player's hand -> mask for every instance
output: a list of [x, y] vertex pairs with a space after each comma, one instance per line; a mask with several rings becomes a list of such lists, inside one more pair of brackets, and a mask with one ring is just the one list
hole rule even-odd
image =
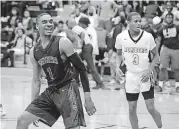
[[146, 82], [150, 79], [151, 73], [151, 69], [149, 69], [145, 71], [141, 78], [141, 82], [145, 83]]
[[[85, 105], [84, 105], [87, 113], [88, 113], [89, 116], [93, 115], [96, 111], [96, 109], [92, 100], [91, 101], [91, 97], [89, 95], [85, 95]], [[87, 92], [87, 94], [88, 94], [88, 93]]]

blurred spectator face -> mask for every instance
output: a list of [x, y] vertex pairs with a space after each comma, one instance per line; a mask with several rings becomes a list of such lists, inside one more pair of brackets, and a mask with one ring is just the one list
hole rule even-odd
[[129, 26], [130, 30], [134, 31], [135, 32], [139, 32], [139, 31], [141, 27], [141, 16], [139, 15], [135, 15], [133, 16], [132, 16], [130, 21], [129, 22]]
[[167, 12], [168, 10], [169, 12], [172, 11], [173, 7], [171, 2], [167, 2], [166, 5]]
[[173, 16], [171, 15], [166, 15], [166, 19], [165, 19], [167, 24], [169, 24], [173, 23]]
[[75, 11], [76, 16], [78, 17], [80, 14], [80, 9], [78, 7]]
[[41, 16], [38, 21], [37, 25], [37, 29], [38, 29], [40, 34], [48, 36], [52, 35], [52, 34], [54, 30], [54, 23], [52, 17], [50, 15], [44, 14], [46, 15]]
[[17, 26], [20, 28], [23, 28], [23, 26], [22, 22], [18, 22]]
[[67, 23], [67, 27], [70, 29], [71, 29], [76, 25], [76, 21], [73, 19], [69, 19]]
[[26, 10], [24, 13], [24, 17], [27, 17], [25, 18], [30, 17], [30, 12]]
[[17, 35], [20, 37], [24, 36], [23, 35], [23, 30], [22, 29], [18, 29], [17, 31]]
[[127, 6], [128, 5], [128, 1], [127, 0], [122, 2], [124, 6]]
[[142, 18], [141, 21], [141, 27], [144, 28], [148, 23], [147, 24], [147, 19], [146, 18]]
[[64, 25], [63, 21], [60, 21], [58, 24], [58, 29], [59, 31], [63, 31], [64, 29]]
[[14, 7], [11, 12], [13, 13], [11, 14], [15, 16], [16, 14], [17, 16], [17, 11]]

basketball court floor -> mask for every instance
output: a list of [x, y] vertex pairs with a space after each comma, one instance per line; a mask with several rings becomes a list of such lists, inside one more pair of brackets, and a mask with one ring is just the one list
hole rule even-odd
[[[31, 88], [32, 70], [27, 68], [1, 68], [1, 89], [2, 103], [7, 113], [7, 115], [2, 118], [0, 122], [1, 129], [15, 129], [17, 117], [20, 115], [30, 102], [31, 98]], [[91, 95], [97, 109], [96, 115], [89, 117], [85, 111], [85, 115], [87, 126], [80, 129], [131, 129], [131, 128], [128, 116], [128, 105], [125, 97], [124, 90], [120, 90], [116, 91], [112, 90], [91, 90]], [[171, 95], [157, 93], [155, 96], [155, 100], [156, 108], [161, 112], [164, 128], [165, 129], [179, 129], [179, 94], [175, 94]], [[139, 124], [142, 129], [157, 129], [153, 120], [147, 111], [144, 100], [141, 95], [138, 102], [138, 108], [137, 113], [138, 111]], [[53, 125], [52, 129], [64, 129], [62, 118], [58, 118], [60, 119]], [[30, 125], [29, 129], [48, 129], [48, 127], [42, 123], [39, 123], [39, 127], [37, 127]], [[48, 86], [43, 83], [41, 92]], [[82, 88], [80, 88], [82, 99], [84, 103]], [[105, 84], [108, 85], [108, 83]]]

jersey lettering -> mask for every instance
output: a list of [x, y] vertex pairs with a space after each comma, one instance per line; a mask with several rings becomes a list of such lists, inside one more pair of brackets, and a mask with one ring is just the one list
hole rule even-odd
[[50, 67], [49, 68], [48, 66], [47, 71], [51, 80], [55, 79], [54, 78]]
[[133, 57], [133, 63], [134, 65], [138, 65], [139, 63], [139, 56], [136, 54], [134, 54]]
[[42, 58], [37, 62], [42, 66], [45, 64], [50, 63], [54, 64], [58, 64], [58, 61], [56, 57], [51, 56], [47, 56]]
[[168, 38], [175, 37], [177, 36], [177, 32], [176, 28], [167, 28], [169, 29], [164, 29], [163, 32], [164, 38]]

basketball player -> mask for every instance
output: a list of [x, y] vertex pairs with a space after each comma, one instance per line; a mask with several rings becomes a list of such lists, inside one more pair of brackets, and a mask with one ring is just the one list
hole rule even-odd
[[[90, 94], [89, 81], [87, 75], [86, 69], [84, 65], [78, 55], [74, 51], [73, 46], [69, 39], [62, 37], [57, 37], [52, 35], [54, 29], [54, 25], [52, 17], [46, 13], [41, 13], [37, 18], [37, 28], [40, 35], [39, 40], [31, 51], [31, 59], [33, 67], [32, 95], [32, 101], [28, 107], [25, 110], [22, 115], [18, 118], [17, 125], [16, 129], [28, 129], [28, 126], [35, 121], [39, 120], [44, 123], [51, 127], [57, 120], [61, 114], [62, 115], [66, 129], [78, 129], [82, 126], [86, 126], [79, 90], [73, 77], [72, 67], [71, 64], [79, 70], [82, 84], [84, 91], [85, 103], [85, 107], [88, 115], [93, 115], [96, 111], [95, 107], [91, 99]], [[48, 87], [43, 93], [39, 95], [40, 89], [40, 84], [41, 68], [43, 69], [46, 75], [48, 83]]]
[[[126, 78], [126, 82], [125, 86], [126, 92], [126, 97], [128, 101], [129, 105], [129, 116], [132, 127], [132, 129], [139, 129], [138, 124], [138, 120], [136, 112], [137, 108], [137, 102], [139, 95], [141, 91], [143, 96], [144, 97], [147, 108], [149, 112], [152, 116], [155, 122], [160, 129], [162, 128], [162, 124], [161, 117], [160, 113], [155, 109], [154, 102], [154, 88], [152, 85], [150, 77], [153, 69], [158, 60], [158, 56], [155, 42], [153, 36], [149, 33], [140, 29], [141, 17], [138, 13], [134, 12], [130, 12], [132, 13], [129, 13], [127, 18], [128, 22], [128, 27], [129, 29], [124, 31], [117, 36], [116, 41], [115, 47], [119, 56], [117, 65], [118, 64], [119, 66], [122, 62], [122, 56], [124, 57], [124, 61], [126, 65], [127, 69]], [[149, 64], [149, 55], [150, 51], [154, 56], [153, 60]]]

